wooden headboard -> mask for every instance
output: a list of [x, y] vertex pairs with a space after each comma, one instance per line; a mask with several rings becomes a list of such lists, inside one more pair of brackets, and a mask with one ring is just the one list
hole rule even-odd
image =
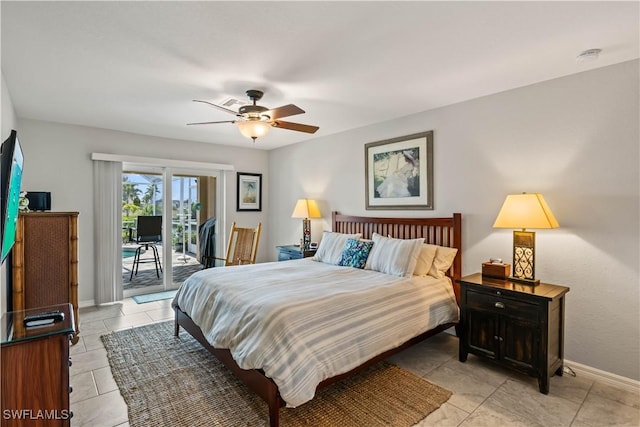
[[459, 302], [459, 287], [456, 280], [461, 277], [462, 262], [461, 221], [461, 213], [454, 213], [452, 217], [440, 218], [380, 218], [343, 215], [337, 212], [332, 212], [332, 230], [341, 233], [361, 233], [363, 238], [370, 239], [374, 232], [386, 236], [403, 239], [424, 238], [426, 243], [449, 247], [457, 248], [458, 251], [448, 275], [452, 280], [456, 297]]

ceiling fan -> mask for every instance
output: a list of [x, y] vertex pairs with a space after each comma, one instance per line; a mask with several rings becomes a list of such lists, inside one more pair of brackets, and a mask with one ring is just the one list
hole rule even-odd
[[263, 97], [263, 91], [253, 89], [246, 91], [246, 94], [253, 103], [249, 105], [244, 105], [240, 107], [238, 112], [230, 109], [207, 101], [197, 100], [192, 101], [206, 104], [236, 116], [236, 120], [217, 121], [193, 123], [188, 123], [188, 125], [196, 125], [226, 123], [232, 123], [237, 125], [241, 133], [255, 142], [256, 138], [265, 136], [272, 127], [285, 129], [309, 133], [315, 133], [320, 127], [279, 120], [280, 118], [305, 113], [305, 111], [295, 105], [290, 104], [271, 109], [255, 104]]

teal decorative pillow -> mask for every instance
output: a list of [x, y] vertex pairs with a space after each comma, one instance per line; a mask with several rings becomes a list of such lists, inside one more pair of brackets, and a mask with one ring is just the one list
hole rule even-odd
[[347, 240], [340, 259], [337, 265], [344, 266], [349, 266], [362, 269], [365, 265], [370, 252], [373, 245], [373, 241], [366, 241], [349, 238]]

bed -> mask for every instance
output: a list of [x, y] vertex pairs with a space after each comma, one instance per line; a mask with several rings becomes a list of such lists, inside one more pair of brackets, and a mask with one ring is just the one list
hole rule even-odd
[[[424, 339], [457, 325], [457, 305], [454, 318], [451, 308], [444, 308], [445, 303], [425, 306], [427, 287], [430, 294], [449, 293], [454, 307], [459, 299], [459, 291], [455, 280], [461, 276], [461, 214], [446, 218], [375, 218], [343, 215], [335, 212], [331, 215], [333, 233], [355, 235], [362, 239], [393, 237], [387, 241], [422, 239], [427, 243], [457, 250], [445, 277], [437, 280], [427, 277], [398, 277], [376, 271], [339, 267], [308, 259], [205, 270], [190, 277], [181, 287], [174, 301], [176, 337], [181, 326], [268, 404], [270, 426], [279, 426], [279, 409], [284, 406], [297, 406], [313, 397], [316, 390], [359, 372], [369, 366]], [[361, 326], [370, 321], [375, 333]], [[226, 320], [233, 312], [247, 324], [232, 318]], [[307, 292], [312, 292], [315, 300], [308, 300]], [[424, 323], [418, 313], [426, 313]], [[260, 351], [252, 350], [260, 343]], [[288, 282], [297, 284], [292, 288]]]

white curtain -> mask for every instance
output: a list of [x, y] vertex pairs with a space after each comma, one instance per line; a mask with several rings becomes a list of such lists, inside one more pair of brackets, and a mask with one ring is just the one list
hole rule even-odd
[[95, 304], [102, 304], [122, 300], [123, 296], [122, 275], [122, 222], [120, 201], [122, 200], [122, 162], [110, 161], [100, 161], [94, 160], [94, 208], [95, 216], [94, 220], [95, 276]]

